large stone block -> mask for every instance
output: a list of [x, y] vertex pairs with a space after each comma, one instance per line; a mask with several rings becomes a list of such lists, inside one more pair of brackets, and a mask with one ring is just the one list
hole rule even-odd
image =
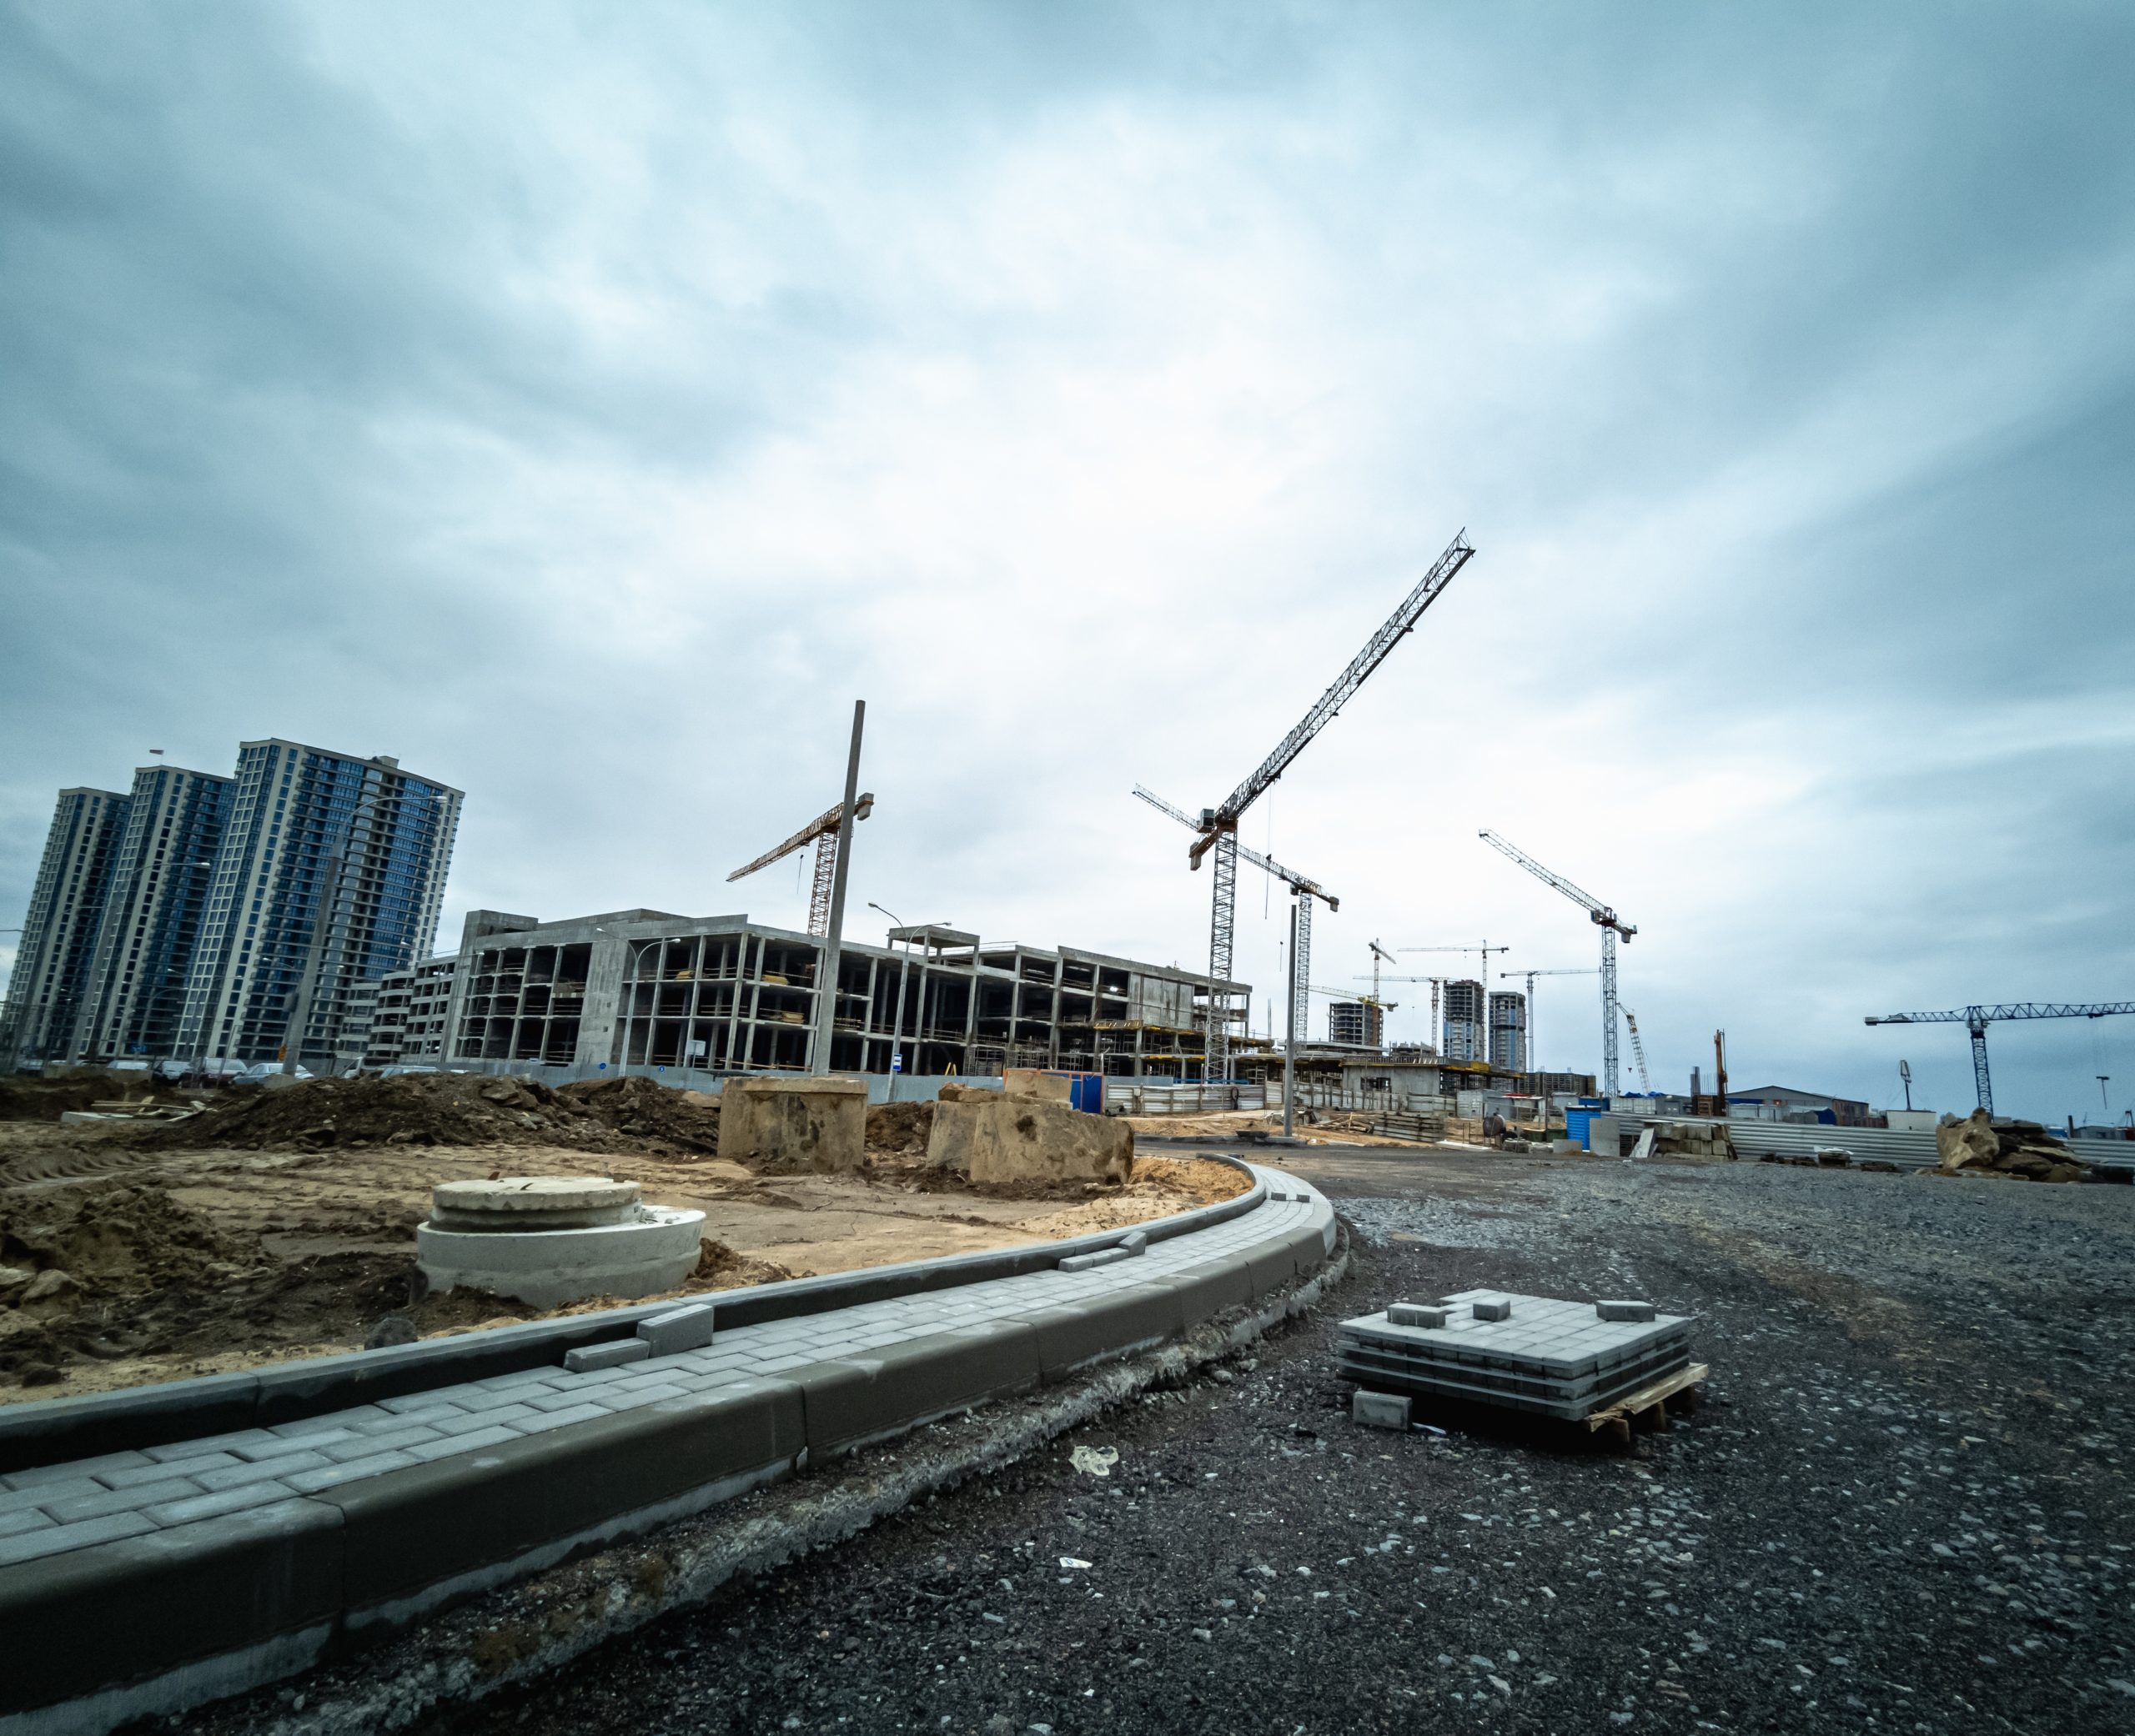
[[751, 1167], [835, 1172], [857, 1170], [864, 1164], [867, 1100], [866, 1081], [851, 1077], [775, 1075], [735, 1078], [722, 1087], [718, 1156]]
[[1133, 1132], [1123, 1120], [1082, 1113], [1059, 1102], [1011, 1097], [1004, 1094], [974, 1095], [962, 1101], [937, 1102], [927, 1150], [930, 1163], [964, 1172], [976, 1183], [1062, 1181], [1128, 1182], [1133, 1172]]
[[1073, 1081], [1067, 1075], [1037, 1069], [1005, 1068], [1002, 1091], [1008, 1099], [1022, 1101], [1041, 1101], [1071, 1105]]

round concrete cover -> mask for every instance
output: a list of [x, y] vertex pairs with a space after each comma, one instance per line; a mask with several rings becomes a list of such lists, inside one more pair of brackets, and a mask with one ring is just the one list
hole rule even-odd
[[435, 1208], [455, 1215], [480, 1212], [525, 1214], [530, 1220], [555, 1213], [627, 1207], [638, 1202], [641, 1192], [637, 1183], [592, 1177], [540, 1177], [449, 1182], [436, 1186], [432, 1195]]

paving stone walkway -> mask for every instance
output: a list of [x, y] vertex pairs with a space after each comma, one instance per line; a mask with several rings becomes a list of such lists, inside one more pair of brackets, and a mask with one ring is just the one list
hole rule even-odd
[[1307, 1184], [1280, 1171], [1253, 1166], [1271, 1196], [1261, 1207], [1214, 1226], [1153, 1243], [1140, 1255], [1086, 1271], [1043, 1271], [750, 1327], [721, 1327], [711, 1346], [615, 1367], [573, 1373], [560, 1366], [521, 1371], [280, 1424], [0, 1475], [0, 1567], [266, 1507], [427, 1463], [499, 1447], [510, 1442], [836, 1359], [865, 1356], [969, 1326], [1012, 1320], [1083, 1303], [1154, 1279], [1180, 1277], [1307, 1225], [1332, 1227], [1332, 1207]]

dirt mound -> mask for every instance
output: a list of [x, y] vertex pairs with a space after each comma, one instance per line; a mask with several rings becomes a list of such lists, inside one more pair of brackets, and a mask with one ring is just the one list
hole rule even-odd
[[0, 1076], [0, 1121], [56, 1120], [65, 1111], [87, 1110], [95, 1102], [147, 1096], [152, 1082], [144, 1073], [118, 1073], [98, 1069], [47, 1076], [29, 1073]]
[[213, 1147], [320, 1149], [357, 1146], [535, 1144], [600, 1151], [711, 1153], [717, 1148], [717, 1114], [697, 1094], [671, 1091], [642, 1077], [595, 1082], [555, 1090], [523, 1076], [448, 1073], [319, 1079], [285, 1087], [235, 1091], [197, 1116], [143, 1134], [146, 1142], [195, 1149]]
[[628, 1138], [662, 1140], [690, 1150], [715, 1154], [718, 1142], [720, 1109], [718, 1097], [695, 1091], [673, 1089], [640, 1076], [584, 1082], [563, 1086], [556, 1095], [562, 1103], [580, 1106], [620, 1134]]
[[865, 1143], [869, 1153], [912, 1160], [925, 1156], [934, 1118], [934, 1105], [931, 1101], [887, 1104], [870, 1106], [867, 1114]]

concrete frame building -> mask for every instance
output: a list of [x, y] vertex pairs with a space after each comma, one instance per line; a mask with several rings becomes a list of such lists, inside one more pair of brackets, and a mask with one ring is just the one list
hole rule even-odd
[[341, 1070], [374, 1071], [394, 1066], [444, 1066], [445, 1033], [457, 966], [457, 956], [447, 955], [355, 985], [350, 991], [339, 1033], [339, 1056]]
[[[468, 915], [447, 1017], [447, 1066], [656, 1071], [800, 1071], [807, 1066], [824, 942], [818, 937], [751, 922], [746, 914], [701, 918], [634, 908], [555, 923], [489, 911]], [[891, 931], [888, 945], [842, 944], [829, 1062], [834, 1071], [992, 1076], [1012, 1065], [1100, 1071], [1114, 1077], [1200, 1079], [1210, 1016], [1242, 1018], [1248, 986], [1084, 950], [982, 943], [977, 934], [930, 926]]]
[[1440, 1053], [1447, 1061], [1483, 1063], [1486, 1061], [1487, 1006], [1484, 985], [1476, 980], [1455, 980], [1445, 983]]
[[1529, 1068], [1525, 996], [1520, 991], [1498, 991], [1489, 995], [1489, 1063], [1493, 1070], [1524, 1074]]
[[0, 1012], [0, 1066], [66, 1060], [84, 1011], [97, 937], [129, 806], [129, 796], [115, 792], [78, 786], [61, 790], [25, 918], [8, 1001]]
[[324, 1071], [337, 1056], [339, 1028], [357, 983], [409, 966], [431, 950], [462, 799], [460, 791], [403, 770], [391, 757], [354, 758], [278, 739], [242, 743], [228, 820], [188, 978], [177, 1041], [182, 1056], [219, 1063], [280, 1059], [306, 982], [311, 986], [299, 1058]]
[[234, 780], [227, 776], [160, 765], [137, 769], [102, 916], [83, 1006], [68, 1052], [72, 1061], [104, 1063], [134, 1057], [171, 1056], [175, 1051], [179, 1015]]

